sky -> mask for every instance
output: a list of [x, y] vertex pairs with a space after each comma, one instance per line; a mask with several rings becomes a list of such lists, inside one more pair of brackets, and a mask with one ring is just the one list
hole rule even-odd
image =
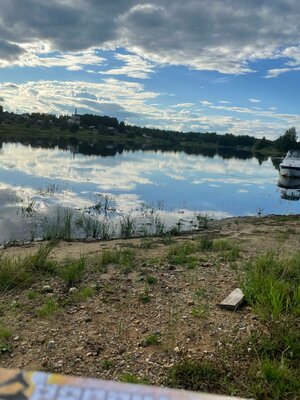
[[20, 113], [35, 112], [70, 114], [77, 108], [78, 112], [114, 116], [128, 124], [184, 131], [228, 133], [275, 139], [293, 125], [300, 133], [300, 5], [298, 0], [96, 0], [0, 0], [0, 103], [6, 110]]

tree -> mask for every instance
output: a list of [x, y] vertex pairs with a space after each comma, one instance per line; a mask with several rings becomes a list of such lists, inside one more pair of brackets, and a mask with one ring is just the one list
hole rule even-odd
[[119, 124], [119, 132], [121, 133], [125, 133], [126, 131], [126, 127], [124, 122], [122, 120]]
[[69, 125], [69, 132], [71, 133], [75, 133], [79, 130], [79, 126], [77, 124], [73, 123]]
[[281, 136], [275, 141], [276, 147], [280, 150], [287, 151], [291, 149], [296, 148], [298, 147], [297, 138], [296, 128], [295, 127], [291, 127]]

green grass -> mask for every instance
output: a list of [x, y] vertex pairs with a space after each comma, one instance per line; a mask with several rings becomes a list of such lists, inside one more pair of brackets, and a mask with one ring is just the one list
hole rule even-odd
[[151, 297], [149, 295], [147, 290], [143, 291], [145, 292], [140, 293], [139, 298], [139, 300], [140, 302], [145, 304], [150, 302], [151, 301]]
[[194, 293], [196, 297], [201, 298], [207, 297], [208, 295], [207, 290], [203, 288], [199, 288], [197, 289], [196, 289]]
[[43, 234], [45, 240], [67, 240], [71, 239], [74, 228], [73, 226], [74, 212], [72, 209], [66, 208], [57, 207], [56, 213], [51, 219], [45, 218], [43, 227], [44, 231], [44, 236]]
[[49, 273], [53, 274], [56, 270], [56, 263], [48, 258], [53, 248], [53, 245], [42, 245], [34, 254], [21, 258], [9, 258], [4, 256], [0, 256], [0, 292], [4, 293], [14, 289], [22, 289], [27, 288], [39, 277]]
[[208, 251], [213, 250], [213, 241], [211, 237], [207, 235], [201, 237], [200, 238], [198, 242], [198, 250], [203, 251]]
[[205, 318], [207, 315], [208, 310], [207, 306], [203, 305], [199, 305], [199, 306], [193, 308], [191, 312], [192, 316], [193, 316], [197, 318]]
[[50, 244], [40, 246], [37, 252], [24, 258], [23, 261], [26, 270], [31, 271], [35, 273], [39, 273], [43, 274], [48, 273], [56, 273], [56, 262], [50, 259], [49, 258], [51, 252], [54, 246]]
[[160, 334], [154, 333], [152, 334], [151, 334], [146, 337], [141, 341], [141, 345], [142, 347], [146, 347], [155, 345], [159, 345], [161, 342]]
[[230, 250], [236, 247], [236, 243], [233, 240], [225, 238], [222, 238], [218, 239], [214, 239], [213, 242], [213, 250], [218, 251]]
[[87, 287], [89, 286], [81, 288], [78, 292], [73, 295], [75, 301], [85, 301], [92, 297], [95, 293], [95, 289], [92, 287]]
[[105, 250], [101, 253], [100, 258], [100, 267], [105, 267], [111, 264], [119, 266], [120, 270], [124, 273], [126, 274], [130, 272], [134, 269], [134, 263], [136, 255], [135, 251], [132, 249], [115, 249], [113, 250]]
[[38, 298], [39, 298], [40, 294], [41, 293], [36, 292], [38, 291], [31, 290], [27, 292], [27, 298], [30, 300], [34, 300]]
[[73, 286], [81, 281], [84, 273], [85, 271], [86, 261], [85, 263], [85, 258], [81, 257], [80, 259], [66, 264], [66, 265], [62, 266], [58, 269], [58, 273], [59, 275], [69, 287]]
[[37, 309], [37, 314], [41, 317], [50, 317], [57, 313], [60, 309], [59, 305], [56, 300], [49, 298], [51, 299], [47, 299], [43, 305]]
[[155, 276], [149, 275], [148, 274], [145, 278], [146, 282], [150, 285], [155, 285], [158, 281], [158, 280]]
[[186, 265], [189, 269], [193, 269], [197, 263], [198, 260], [197, 257], [190, 255], [193, 253], [197, 250], [197, 247], [194, 242], [189, 241], [189, 242], [182, 243], [171, 246], [167, 254], [167, 260], [172, 263], [174, 264], [181, 265]]
[[11, 340], [12, 334], [10, 329], [9, 329], [4, 325], [3, 325], [0, 320], [0, 356], [2, 352], [3, 353], [8, 352], [11, 350]]
[[258, 399], [273, 399], [277, 400], [286, 399], [297, 399], [300, 392], [300, 379], [299, 373], [297, 373], [284, 362], [284, 360], [276, 361], [267, 358], [260, 361], [258, 370], [257, 370], [250, 387], [250, 393]]
[[128, 238], [134, 235], [135, 233], [136, 228], [135, 225], [135, 220], [129, 215], [125, 216], [120, 219], [120, 234], [122, 238]]
[[140, 378], [137, 375], [129, 373], [128, 374], [127, 372], [120, 375], [119, 380], [121, 382], [135, 384], [150, 384], [150, 382], [148, 380]]
[[300, 346], [299, 335], [300, 313], [300, 251], [289, 257], [281, 257], [274, 253], [270, 252], [245, 265], [245, 275], [242, 281], [242, 287], [246, 298], [265, 325], [263, 332], [252, 334], [251, 341], [257, 355], [252, 364], [252, 373], [249, 377], [249, 393], [257, 399], [265, 399], [269, 398], [276, 399], [294, 399], [300, 392]]
[[221, 256], [222, 256], [223, 260], [230, 262], [236, 261], [240, 256], [240, 249], [237, 243], [234, 241], [230, 239], [224, 238], [220, 238], [222, 239], [214, 239], [213, 242], [212, 246], [212, 250], [220, 252]]
[[156, 244], [153, 239], [149, 238], [145, 238], [141, 240], [140, 244], [140, 248], [143, 249], [149, 249], [154, 248]]
[[167, 381], [167, 385], [174, 388], [178, 388], [188, 390], [206, 392], [218, 392], [223, 389], [224, 375], [220, 366], [216, 367], [211, 364], [207, 362], [199, 362], [186, 360], [176, 363], [169, 371]]
[[116, 364], [114, 360], [108, 359], [104, 359], [100, 361], [101, 368], [104, 370], [110, 370], [115, 367]]
[[31, 272], [27, 270], [23, 259], [13, 259], [2, 256], [0, 258], [0, 292], [4, 293], [17, 288], [21, 289], [29, 287], [34, 280], [34, 276]]
[[254, 261], [246, 264], [245, 268], [246, 272], [242, 283], [243, 291], [248, 302], [252, 305], [259, 316], [265, 320], [272, 320], [276, 319], [283, 314], [292, 314], [296, 317], [300, 317], [300, 252], [299, 252], [288, 258], [281, 258], [273, 253], [268, 253], [259, 257]]

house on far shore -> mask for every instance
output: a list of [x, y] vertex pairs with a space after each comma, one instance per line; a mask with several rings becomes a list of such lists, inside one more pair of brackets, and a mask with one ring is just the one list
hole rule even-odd
[[77, 114], [77, 109], [75, 109], [75, 113], [73, 114], [72, 114], [71, 118], [68, 119], [68, 123], [69, 125], [74, 124], [78, 125], [79, 127], [80, 123], [80, 116], [81, 115]]

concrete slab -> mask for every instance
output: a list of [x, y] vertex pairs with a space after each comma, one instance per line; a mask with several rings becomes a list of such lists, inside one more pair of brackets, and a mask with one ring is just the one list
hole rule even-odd
[[219, 305], [221, 308], [235, 311], [244, 301], [244, 296], [242, 290], [238, 288], [237, 288], [231, 292]]

